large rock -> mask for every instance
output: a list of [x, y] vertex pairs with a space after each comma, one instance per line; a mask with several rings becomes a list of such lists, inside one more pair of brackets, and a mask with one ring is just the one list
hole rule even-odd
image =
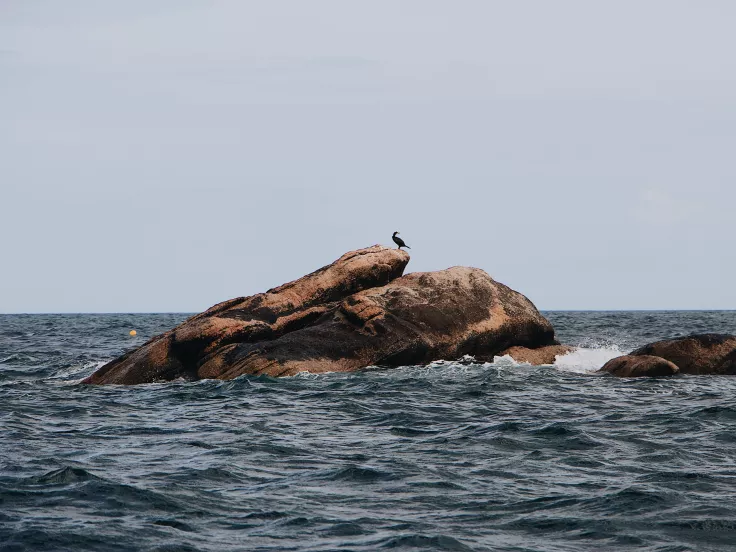
[[409, 255], [404, 251], [377, 246], [347, 253], [333, 263], [295, 281], [256, 295], [232, 299], [219, 304], [191, 318], [172, 330], [154, 338], [139, 348], [126, 354], [102, 367], [85, 381], [89, 383], [116, 383], [129, 384], [171, 380], [179, 378], [198, 379], [199, 362], [206, 356], [211, 356], [230, 345], [245, 342], [258, 342], [271, 340], [315, 322], [319, 317], [334, 310], [339, 301], [361, 290], [383, 285], [401, 276], [409, 260]]
[[533, 348], [556, 344], [553, 328], [526, 297], [495, 281], [480, 269], [459, 267], [437, 272], [401, 275], [410, 257], [405, 251], [374, 246], [345, 254], [332, 264], [293, 282], [254, 296], [230, 300], [215, 306], [104, 366], [84, 381], [95, 384], [132, 384], [179, 379], [194, 380], [204, 378], [230, 379], [244, 374], [291, 375], [301, 372], [353, 371], [371, 365], [391, 366], [421, 364], [441, 359], [452, 360], [468, 354], [485, 361], [514, 344]]
[[736, 336], [725, 334], [701, 334], [654, 342], [638, 349], [629, 354], [634, 356], [651, 355], [663, 358], [677, 365], [682, 374], [706, 375], [710, 374], [721, 375], [736, 375]]
[[498, 356], [509, 356], [518, 363], [526, 363], [534, 366], [549, 365], [554, 364], [558, 356], [562, 356], [575, 350], [575, 347], [564, 345], [550, 345], [534, 349], [518, 346], [512, 347], [501, 352]]
[[599, 371], [611, 374], [620, 377], [654, 377], [671, 376], [680, 372], [678, 366], [669, 361], [657, 356], [643, 355], [637, 356], [625, 355], [613, 359], [606, 363]]

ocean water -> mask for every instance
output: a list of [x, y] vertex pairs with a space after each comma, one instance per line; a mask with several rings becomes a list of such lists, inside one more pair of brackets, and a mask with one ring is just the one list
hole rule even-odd
[[614, 356], [655, 339], [706, 331], [736, 333], [736, 312], [547, 312], [561, 340], [584, 348], [542, 368], [519, 365], [505, 357], [484, 365], [468, 361], [346, 374], [301, 375], [290, 378], [247, 377], [229, 381], [94, 387], [77, 383], [106, 361], [184, 320], [180, 314], [64, 315], [0, 315], [0, 550], [139, 550], [368, 551], [379, 550], [588, 551], [592, 550], [723, 551], [736, 549], [736, 377], [692, 377], [626, 380], [588, 375]]

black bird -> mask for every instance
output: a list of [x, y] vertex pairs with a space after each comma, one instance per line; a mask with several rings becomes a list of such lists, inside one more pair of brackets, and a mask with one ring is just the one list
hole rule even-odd
[[397, 244], [399, 249], [403, 248], [401, 247], [407, 247], [405, 248], [411, 249], [410, 247], [406, 245], [404, 241], [399, 237], [396, 235], [400, 232], [394, 232], [392, 236], [393, 241]]

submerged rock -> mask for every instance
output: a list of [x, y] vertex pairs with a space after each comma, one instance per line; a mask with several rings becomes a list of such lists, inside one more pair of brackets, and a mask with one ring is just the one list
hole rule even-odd
[[663, 358], [656, 356], [645, 355], [637, 356], [625, 355], [613, 359], [606, 363], [599, 371], [609, 373], [615, 376], [622, 377], [652, 377], [671, 376], [676, 374], [680, 371], [677, 365]]
[[517, 346], [512, 347], [501, 352], [498, 356], [503, 356], [507, 355], [519, 363], [527, 363], [536, 366], [554, 364], [558, 356], [562, 356], [575, 350], [575, 347], [564, 345], [551, 345], [533, 349], [525, 347]]
[[629, 354], [633, 356], [653, 355], [667, 360], [677, 365], [681, 373], [699, 375], [736, 375], [736, 336], [725, 334], [698, 334], [689, 336], [655, 342], [644, 346]]
[[204, 378], [230, 379], [245, 374], [284, 376], [303, 372], [354, 371], [371, 365], [392, 366], [420, 364], [472, 355], [481, 360], [492, 360], [493, 356], [513, 346], [535, 348], [557, 344], [552, 326], [526, 297], [495, 281], [485, 272], [477, 268], [456, 267], [441, 271], [401, 276], [409, 260], [407, 252], [379, 245], [345, 254], [332, 264], [293, 282], [254, 296], [234, 299], [215, 306], [104, 366], [84, 381], [93, 384], [134, 384], [182, 378], [192, 380]]

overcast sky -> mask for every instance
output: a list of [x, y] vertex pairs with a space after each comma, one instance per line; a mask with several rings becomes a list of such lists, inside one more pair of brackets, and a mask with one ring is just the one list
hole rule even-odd
[[455, 265], [476, 266], [529, 297], [540, 309], [621, 309], [736, 308], [736, 42], [734, 2], [660, 0], [419, 1], [282, 1], [128, 0], [124, 2], [0, 0], [0, 312], [118, 312], [199, 311], [227, 298], [263, 291], [329, 263], [348, 250], [390, 241], [396, 229], [413, 249], [408, 271], [438, 270]]

